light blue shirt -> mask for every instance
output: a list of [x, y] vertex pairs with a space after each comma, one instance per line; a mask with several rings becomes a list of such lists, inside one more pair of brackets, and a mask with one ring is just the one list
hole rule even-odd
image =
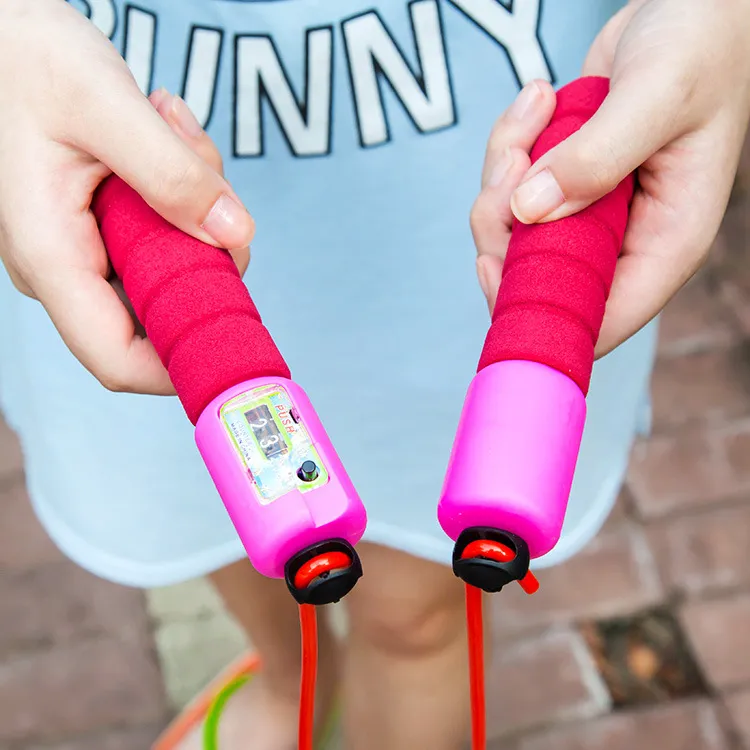
[[[468, 215], [477, 191], [485, 146], [493, 122], [527, 81], [541, 77], [560, 84], [576, 77], [594, 35], [622, 3], [599, 0], [376, 0], [361, 4], [350, 0], [141, 0], [137, 6], [114, 0], [76, 1], [124, 55], [144, 92], [160, 86], [181, 93], [225, 155], [227, 176], [255, 216], [258, 230], [247, 280], [255, 301], [298, 381], [310, 394], [371, 515], [368, 538], [447, 563], [451, 546], [436, 522], [435, 508], [465, 391], [474, 373], [488, 323], [486, 305], [477, 285]], [[32, 500], [48, 530], [69, 555], [96, 573], [128, 583], [156, 585], [203, 573], [243, 554], [192, 442], [191, 428], [175, 400], [108, 394], [71, 358], [38, 305], [10, 294], [6, 280], [0, 290], [0, 314], [12, 322], [0, 340], [0, 369], [6, 406], [25, 443]], [[545, 562], [551, 563], [574, 552], [596, 532], [617, 494], [633, 439], [643, 414], [655, 334], [651, 326], [596, 367], [589, 403], [589, 420], [563, 541]]]

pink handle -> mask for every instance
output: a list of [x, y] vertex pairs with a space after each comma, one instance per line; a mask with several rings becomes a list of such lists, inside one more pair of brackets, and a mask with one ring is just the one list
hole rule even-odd
[[[591, 375], [594, 351], [627, 222], [634, 181], [630, 176], [611, 193], [575, 216], [546, 224], [529, 226], [515, 223], [494, 315], [475, 377], [466, 397], [438, 509], [438, 517], [443, 528], [454, 541], [468, 528], [486, 527], [509, 532], [526, 541], [532, 559], [548, 553], [560, 538], [585, 422], [585, 398]], [[558, 92], [555, 115], [531, 152], [534, 161], [574, 132], [596, 112], [608, 93], [609, 82], [601, 77], [577, 80]]]
[[[611, 193], [576, 215], [546, 224], [526, 225], [516, 222], [504, 266], [503, 277], [493, 317], [479, 364], [479, 371], [491, 364], [507, 360], [526, 360], [548, 365], [573, 379], [585, 394], [588, 390], [597, 341], [628, 218], [628, 207], [633, 194], [634, 180], [630, 175]], [[609, 79], [589, 77], [576, 80], [558, 92], [556, 109], [552, 120], [531, 151], [534, 162], [581, 127], [596, 111], [608, 94]]]
[[[253, 565], [264, 575], [281, 578], [292, 560], [320, 544], [345, 545], [353, 562], [351, 568], [327, 579], [330, 586], [317, 597], [341, 596], [355, 583], [362, 570], [353, 547], [363, 535], [367, 519], [364, 508], [308, 397], [300, 387], [289, 380], [289, 370], [265, 327], [229, 254], [192, 238], [159, 217], [130, 187], [117, 177], [110, 177], [99, 189], [93, 205], [109, 255], [138, 316], [167, 370], [189, 417], [196, 426], [196, 443]], [[234, 403], [238, 414], [258, 407], [267, 409], [267, 417], [247, 415], [234, 419], [222, 412]], [[276, 441], [284, 450], [265, 453], [264, 440]], [[294, 474], [312, 460], [309, 480]], [[253, 436], [253, 425], [266, 431]], [[321, 478], [319, 483], [306, 487], [305, 482]]]
[[265, 326], [229, 254], [189, 236], [164, 220], [144, 202], [142, 198], [118, 177], [112, 176], [103, 183], [96, 194], [93, 207], [108, 254], [138, 317], [166, 368], [190, 420], [195, 424], [205, 407], [218, 395], [238, 383], [266, 376], [289, 377], [289, 370]]

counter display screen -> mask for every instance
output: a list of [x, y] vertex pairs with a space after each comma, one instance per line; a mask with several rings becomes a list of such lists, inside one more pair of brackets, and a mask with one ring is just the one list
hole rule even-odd
[[229, 442], [242, 466], [242, 472], [256, 500], [262, 505], [267, 505], [292, 492], [309, 493], [328, 483], [330, 478], [326, 463], [314, 443], [299, 409], [283, 386], [270, 382], [239, 393], [220, 406], [219, 416]]
[[288, 452], [288, 446], [268, 406], [264, 404], [260, 404], [254, 408], [243, 413], [266, 459], [270, 459]]

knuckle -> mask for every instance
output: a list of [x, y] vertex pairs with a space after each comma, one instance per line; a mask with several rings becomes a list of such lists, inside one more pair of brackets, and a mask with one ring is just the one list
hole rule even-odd
[[7, 268], [7, 272], [12, 284], [18, 292], [30, 298], [35, 299], [35, 295], [30, 285], [25, 282], [21, 276], [17, 274], [14, 270]]
[[8, 256], [9, 254], [6, 249], [9, 243], [6, 237], [4, 229], [0, 226], [0, 269], [4, 267], [9, 278], [16, 290], [25, 296], [35, 299], [36, 297], [31, 285], [27, 281], [23, 273], [16, 264], [14, 264]]
[[487, 194], [481, 193], [474, 202], [470, 212], [470, 227], [474, 235], [485, 233], [493, 221], [495, 212]]
[[488, 140], [487, 149], [488, 153], [493, 153], [504, 150], [507, 145], [517, 140], [521, 124], [516, 120], [512, 119], [506, 111], [496, 121], [493, 127]]
[[130, 385], [122, 373], [111, 367], [104, 367], [96, 370], [92, 373], [106, 390], [116, 393], [125, 393], [131, 390]]
[[675, 104], [679, 107], [679, 111], [686, 112], [691, 112], [691, 107], [697, 99], [701, 98], [700, 74], [696, 66], [689, 65], [678, 68], [676, 72], [676, 77], [671, 88], [672, 94], [675, 99]]
[[176, 209], [184, 207], [185, 203], [195, 196], [196, 192], [205, 181], [205, 169], [198, 158], [185, 161], [178, 165], [166, 170], [156, 178], [157, 182], [156, 193], [165, 209]]
[[37, 299], [36, 295], [33, 290], [31, 286], [26, 283], [19, 277], [14, 274], [9, 274], [12, 283], [15, 288], [19, 292], [23, 295], [31, 299]]
[[199, 141], [194, 146], [196, 152], [207, 165], [214, 171], [223, 177], [224, 175], [224, 160], [218, 148], [211, 138], [205, 132]]
[[210, 157], [207, 160], [209, 164], [216, 172], [222, 176], [224, 176], [224, 162], [223, 158], [221, 154], [214, 145], [212, 148]]
[[590, 145], [579, 147], [573, 157], [579, 175], [585, 179], [588, 188], [587, 192], [594, 192], [598, 194], [605, 194], [614, 188], [618, 184], [621, 171], [621, 161], [614, 143], [605, 140], [598, 144], [595, 148]]

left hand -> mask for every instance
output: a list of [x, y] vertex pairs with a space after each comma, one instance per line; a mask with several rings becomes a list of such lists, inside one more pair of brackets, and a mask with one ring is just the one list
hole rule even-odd
[[[187, 130], [181, 123], [186, 122], [187, 105], [181, 97], [173, 95], [163, 88], [150, 93], [149, 100], [154, 107], [176, 135], [218, 174], [224, 177], [223, 159], [218, 148], [206, 131], [195, 125], [196, 121], [192, 113], [187, 116], [187, 121], [194, 124]], [[130, 301], [127, 297], [120, 279], [112, 277], [110, 283], [131, 315], [138, 336], [146, 338], [145, 330], [133, 311]], [[250, 258], [250, 247], [228, 250], [240, 274], [244, 275], [248, 267]]]
[[611, 77], [611, 92], [598, 112], [583, 128], [530, 167], [529, 151], [553, 115], [556, 94], [547, 82], [530, 82], [494, 127], [487, 150], [481, 192], [472, 210], [472, 228], [479, 255], [477, 263], [478, 277], [491, 309], [495, 302], [514, 216], [524, 223], [547, 222], [578, 212], [612, 190], [628, 174], [638, 168], [638, 185], [597, 348], [597, 357], [608, 353], [650, 321], [701, 266], [718, 231], [730, 195], [750, 115], [750, 0], [727, 0], [718, 4], [699, 0], [633, 0], [609, 22], [592, 45], [583, 73]]

